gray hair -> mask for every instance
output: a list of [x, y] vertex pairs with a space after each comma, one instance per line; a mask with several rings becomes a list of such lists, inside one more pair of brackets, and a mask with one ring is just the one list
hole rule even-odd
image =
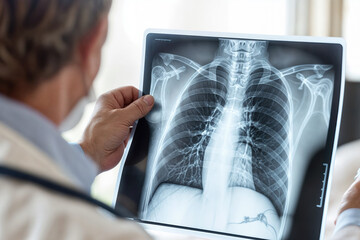
[[98, 22], [101, 16], [109, 11], [112, 0], [0, 0], [0, 93], [8, 95], [17, 90], [18, 86], [24, 86], [35, 88], [39, 84], [55, 74], [71, 60], [73, 56], [75, 47], [83, 36], [91, 30]]

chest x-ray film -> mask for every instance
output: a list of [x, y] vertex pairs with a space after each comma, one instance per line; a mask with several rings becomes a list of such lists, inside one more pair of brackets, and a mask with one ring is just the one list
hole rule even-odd
[[321, 39], [316, 38], [248, 36], [224, 34], [154, 31], [146, 34], [143, 67], [142, 90], [144, 94], [152, 94], [155, 99], [155, 108], [144, 118], [139, 121], [131, 138], [120, 169], [115, 205], [121, 204], [132, 211], [136, 220], [146, 225], [193, 232], [217, 239], [317, 239], [322, 238], [327, 190], [337, 139], [343, 83], [343, 45], [340, 39], [329, 38]]

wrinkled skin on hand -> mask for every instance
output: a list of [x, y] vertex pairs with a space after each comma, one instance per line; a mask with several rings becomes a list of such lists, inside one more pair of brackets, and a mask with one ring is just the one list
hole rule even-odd
[[147, 95], [139, 98], [139, 90], [133, 87], [123, 87], [121, 88], [115, 89], [100, 96], [96, 103], [92, 118], [89, 123], [85, 131], [80, 145], [86, 154], [89, 156], [98, 164], [100, 171], [106, 171], [116, 166], [119, 162], [122, 156], [130, 135], [131, 126], [133, 126], [134, 122], [143, 117], [150, 111], [154, 104], [154, 100], [152, 96]]

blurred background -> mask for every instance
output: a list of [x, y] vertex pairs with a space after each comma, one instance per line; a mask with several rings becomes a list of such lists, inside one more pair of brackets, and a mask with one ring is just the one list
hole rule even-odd
[[[226, 32], [254, 34], [287, 35], [297, 35], [343, 37], [347, 43], [346, 83], [343, 116], [340, 134], [339, 145], [352, 141], [360, 137], [360, 108], [357, 104], [360, 100], [360, 60], [356, 60], [360, 54], [360, 0], [355, 0], [113, 0], [113, 4], [110, 14], [110, 22], [108, 38], [103, 51], [103, 60], [99, 75], [95, 83], [95, 89], [97, 96], [111, 89], [127, 85], [132, 85], [138, 87], [141, 73], [142, 48], [144, 31], [149, 28], [175, 29], [188, 30]], [[92, 194], [97, 198], [111, 205], [119, 168], [111, 170], [99, 175], [93, 185]], [[91, 115], [94, 104], [89, 104], [82, 120], [77, 127], [63, 134], [69, 142], [77, 142], [81, 137], [84, 129]]]

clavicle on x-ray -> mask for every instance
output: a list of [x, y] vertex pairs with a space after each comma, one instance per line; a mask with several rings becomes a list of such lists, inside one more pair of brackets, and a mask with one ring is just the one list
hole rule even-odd
[[[210, 63], [203, 65], [189, 58], [179, 55], [164, 52], [158, 54], [154, 60], [151, 74], [151, 94], [155, 97], [157, 106], [146, 118], [157, 131], [151, 146], [150, 159], [144, 191], [141, 217], [147, 220], [171, 222], [176, 225], [185, 225], [264, 238], [276, 239], [280, 233], [289, 190], [289, 170], [300, 139], [309, 119], [315, 114], [321, 114], [325, 124], [329, 122], [332, 87], [332, 66], [316, 64], [297, 65], [283, 69], [277, 69], [270, 64], [267, 58], [267, 41], [259, 41], [220, 39], [216, 56]], [[184, 198], [182, 205], [172, 199]]]

